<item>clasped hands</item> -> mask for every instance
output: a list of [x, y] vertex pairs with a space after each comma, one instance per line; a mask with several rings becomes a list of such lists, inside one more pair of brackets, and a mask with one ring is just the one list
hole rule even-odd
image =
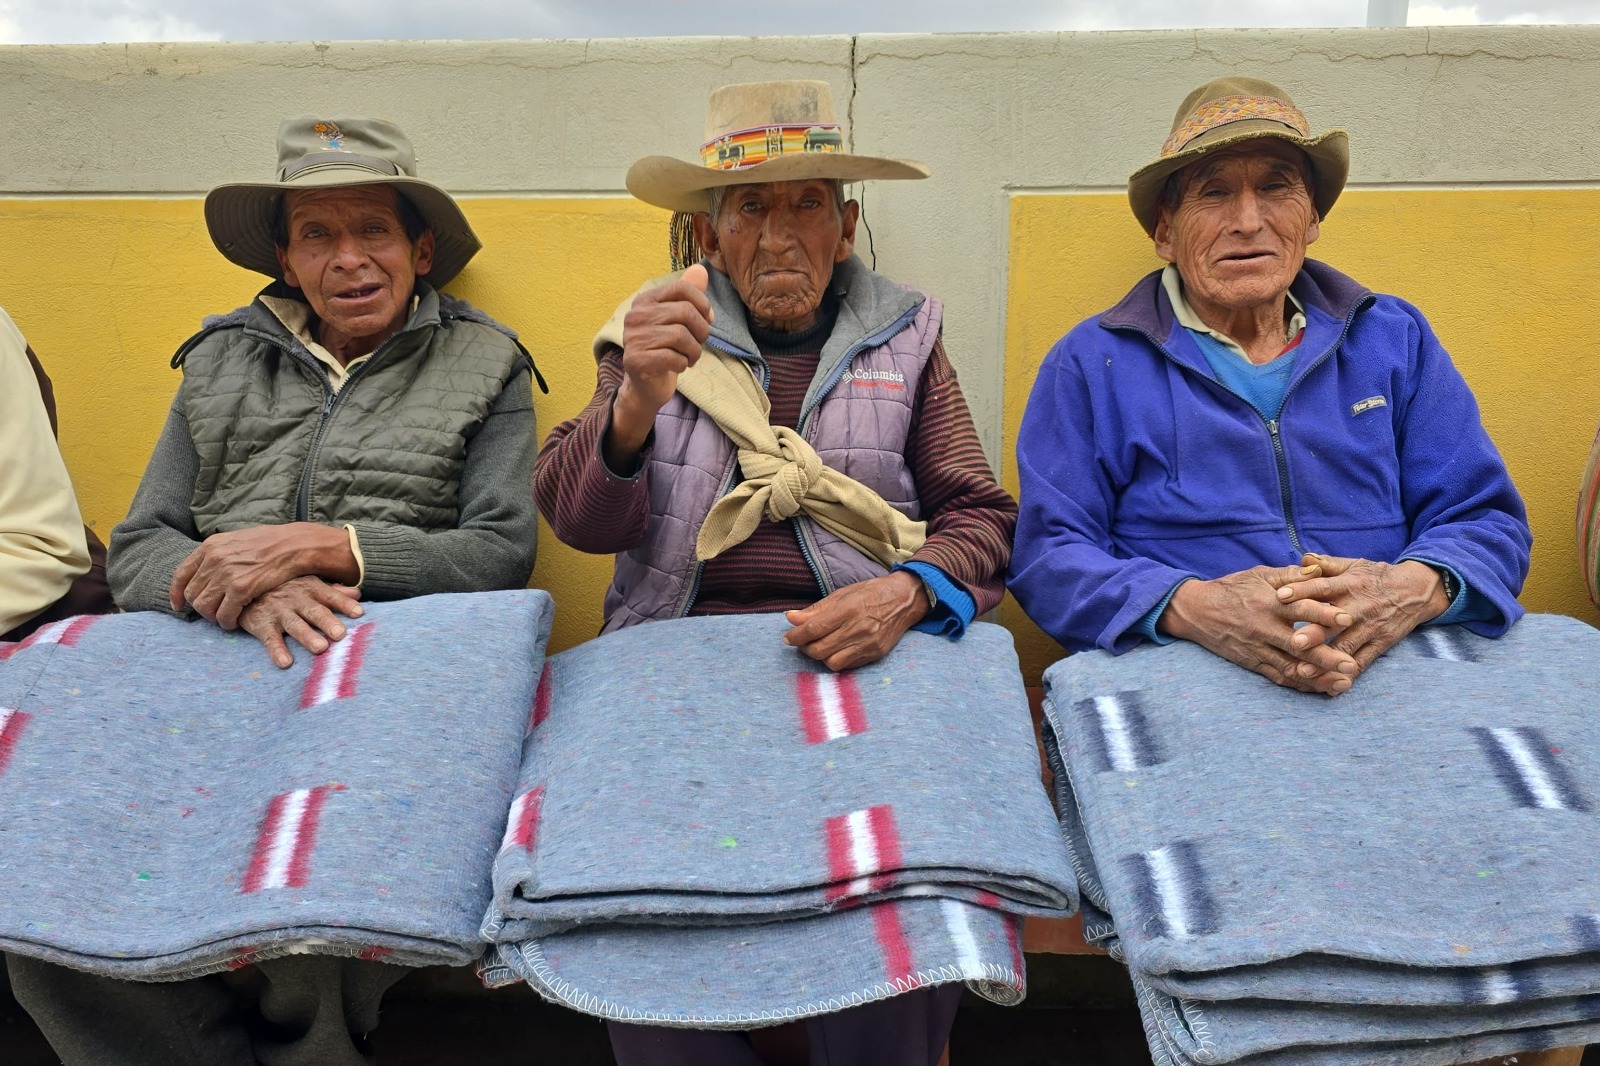
[[1349, 690], [1361, 672], [1414, 629], [1449, 608], [1438, 573], [1431, 567], [1411, 559], [1394, 564], [1308, 553], [1299, 567], [1256, 567], [1207, 581], [1193, 580], [1180, 584], [1157, 624], [1164, 633], [1195, 643], [1278, 684], [1305, 692], [1337, 695]]
[[174, 612], [189, 608], [225, 629], [243, 629], [260, 641], [277, 667], [288, 668], [294, 661], [285, 639], [291, 638], [314, 654], [319, 654], [348, 631], [338, 615], [354, 619], [363, 613], [355, 583], [360, 572], [345, 529], [298, 521], [212, 534], [184, 559], [175, 572], [168, 595]]

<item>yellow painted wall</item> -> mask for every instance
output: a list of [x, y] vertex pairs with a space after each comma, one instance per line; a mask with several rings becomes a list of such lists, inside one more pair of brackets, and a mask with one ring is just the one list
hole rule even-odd
[[[1588, 339], [1600, 311], [1600, 262], [1586, 236], [1600, 214], [1600, 190], [1492, 190], [1346, 191], [1310, 252], [1375, 289], [1404, 297], [1421, 307], [1478, 397], [1488, 427], [1527, 503], [1535, 538], [1531, 572], [1522, 600], [1530, 610], [1568, 614], [1600, 625], [1600, 617], [1583, 593], [1573, 532], [1576, 491], [1600, 411], [1600, 357]], [[1141, 275], [1160, 264], [1119, 194], [1015, 195], [1011, 205], [1006, 345], [1005, 441], [1010, 450], [1036, 370], [1050, 346], [1075, 323], [1114, 304]], [[1014, 601], [1006, 601], [1001, 619], [1016, 633], [1030, 679], [1062, 652], [1026, 620]], [[1004, 479], [1016, 491], [1014, 455], [1005, 455]]]
[[[1566, 613], [1600, 623], [1582, 594], [1571, 528], [1576, 486], [1600, 410], [1600, 359], [1587, 343], [1588, 327], [1600, 313], [1600, 267], [1580, 239], [1600, 210], [1600, 191], [1353, 191], [1342, 198], [1314, 252], [1378, 290], [1398, 293], [1422, 306], [1479, 396], [1488, 424], [1528, 502], [1536, 536], [1533, 570], [1524, 599], [1530, 609]], [[87, 521], [104, 535], [124, 514], [180, 376], [166, 362], [204, 315], [233, 308], [250, 299], [263, 280], [226, 262], [211, 247], [196, 198], [0, 200], [0, 239], [11, 254], [0, 296], [52, 372], [61, 408], [63, 447]], [[593, 390], [589, 337], [619, 299], [666, 265], [665, 213], [624, 198], [479, 198], [463, 203], [486, 248], [450, 288], [520, 331], [552, 388], [537, 399], [540, 433], [580, 409]], [[1155, 260], [1118, 194], [1015, 195], [1011, 209], [1006, 344], [1004, 477], [1015, 490], [1011, 442], [1038, 363], [1049, 346], [1074, 323], [1111, 305]], [[595, 633], [610, 558], [581, 555], [559, 544], [545, 527], [533, 583], [551, 590], [559, 604], [554, 646], [567, 647]], [[1000, 618], [1017, 635], [1030, 678], [1061, 653], [1007, 601]]]
[[[52, 374], [60, 407], [62, 445], [87, 522], [104, 536], [125, 513], [181, 376], [167, 366], [174, 349], [197, 329], [203, 316], [246, 304], [266, 279], [230, 264], [214, 250], [205, 229], [199, 199], [19, 199], [0, 202], [0, 245], [9, 251], [0, 297]], [[625, 198], [523, 199], [464, 199], [463, 206], [485, 247], [450, 289], [518, 330], [550, 385], [550, 396], [535, 395], [540, 435], [583, 407], [595, 387], [590, 339], [618, 302], [646, 278], [667, 270], [666, 213]], [[552, 646], [565, 648], [596, 633], [611, 557], [587, 556], [560, 545], [543, 523], [534, 585], [551, 590], [559, 606]]]

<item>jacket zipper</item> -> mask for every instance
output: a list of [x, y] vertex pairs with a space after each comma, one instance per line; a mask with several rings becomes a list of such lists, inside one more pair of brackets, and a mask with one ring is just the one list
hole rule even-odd
[[[303, 467], [297, 494], [296, 521], [311, 521], [309, 512], [311, 488], [321, 445], [342, 398], [388, 347], [394, 338], [389, 338], [364, 361], [350, 372], [340, 390], [334, 391], [325, 368], [313, 359], [312, 363], [321, 375], [321, 382], [326, 395], [319, 414], [319, 422]], [[303, 363], [304, 361], [292, 345], [283, 347], [295, 358]]]
[[[1289, 474], [1286, 456], [1280, 433], [1279, 420], [1274, 418], [1266, 420], [1280, 482], [1280, 499], [1287, 526], [1288, 537], [1292, 546], [1299, 555], [1305, 554], [1294, 516], [1292, 496], [1289, 485]], [[1279, 409], [1280, 417], [1288, 397], [1287, 390]]]
[[[1298, 554], [1305, 554], [1295, 517], [1286, 452], [1281, 438], [1281, 416], [1286, 407], [1290, 396], [1299, 383], [1308, 377], [1342, 345], [1356, 314], [1374, 299], [1369, 293], [1357, 301], [1347, 314], [1343, 327], [1333, 343], [1311, 363], [1289, 384], [1279, 405], [1278, 418], [1267, 418], [1239, 393], [1214, 377], [1207, 379], [1237, 398], [1262, 420], [1269, 434], [1280, 486], [1280, 503], [1290, 544]], [[1193, 372], [1191, 368], [1177, 359], [1163, 344], [1142, 327], [1127, 325], [1113, 328], [1130, 329], [1146, 337], [1167, 359], [1186, 371]]]

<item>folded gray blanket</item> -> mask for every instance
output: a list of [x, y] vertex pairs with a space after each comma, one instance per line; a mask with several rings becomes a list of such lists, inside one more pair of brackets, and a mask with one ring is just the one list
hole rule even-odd
[[1018, 916], [952, 899], [911, 898], [862, 906], [790, 921], [684, 928], [613, 922], [576, 926], [558, 934], [500, 944], [480, 972], [491, 986], [522, 979], [547, 999], [602, 1018], [645, 1024], [712, 1029], [747, 1029], [825, 1014], [924, 987], [960, 981], [988, 1000], [1010, 1006], [1022, 1001], [1026, 986]]
[[355, 955], [409, 964], [470, 963], [482, 949], [477, 933], [490, 900], [489, 873], [513, 791], [552, 608], [544, 592], [516, 591], [371, 604], [346, 638], [320, 657], [300, 652], [291, 670], [276, 670], [254, 638], [149, 612], [79, 619], [40, 630], [27, 644], [4, 646], [0, 672], [0, 948], [115, 977], [153, 980], [182, 978], [292, 952]]
[[1600, 633], [1571, 619], [1532, 615], [1498, 641], [1453, 628], [1420, 630], [1375, 664], [1350, 693], [1332, 700], [1289, 692], [1188, 644], [1071, 657], [1047, 671], [1047, 748], [1056, 769], [1063, 828], [1085, 898], [1085, 930], [1128, 962], [1156, 1049], [1176, 1062], [1363, 1064], [1388, 1060], [1445, 1062], [1586, 1041], [1600, 1035], [1600, 833], [1593, 782], [1600, 781], [1600, 720], [1595, 714]]
[[[671, 1017], [679, 1024], [738, 1025], [817, 1012], [923, 974], [933, 983], [982, 973], [1003, 984], [1022, 977], [1001, 931], [1016, 922], [999, 914], [1069, 914], [1076, 902], [1072, 876], [1039, 771], [1024, 689], [1008, 632], [976, 624], [959, 643], [913, 632], [880, 664], [834, 675], [781, 642], [787, 623], [778, 614], [683, 619], [624, 629], [551, 658], [541, 685], [521, 780], [494, 873], [495, 899], [483, 935], [501, 948], [491, 980], [514, 974], [560, 1000], [604, 1003], [606, 1017]], [[898, 914], [918, 947], [913, 971], [899, 975], [860, 924]], [[731, 944], [766, 945], [772, 982], [740, 981], [715, 963]], [[635, 960], [653, 955], [663, 960], [641, 987], [628, 985]], [[981, 931], [981, 950], [948, 932], [952, 914]], [[705, 970], [672, 965], [678, 957], [709, 960]]]

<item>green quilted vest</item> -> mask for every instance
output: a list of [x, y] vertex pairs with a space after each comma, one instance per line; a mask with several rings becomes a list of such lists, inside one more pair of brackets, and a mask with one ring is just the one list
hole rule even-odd
[[200, 535], [300, 520], [334, 524], [357, 521], [396, 523], [428, 530], [456, 527], [458, 487], [467, 447], [512, 373], [528, 359], [511, 334], [469, 305], [418, 284], [419, 305], [404, 328], [352, 372], [336, 395], [322, 366], [260, 301], [215, 321], [183, 347], [173, 361], [184, 366], [183, 402], [200, 465], [190, 506]]

